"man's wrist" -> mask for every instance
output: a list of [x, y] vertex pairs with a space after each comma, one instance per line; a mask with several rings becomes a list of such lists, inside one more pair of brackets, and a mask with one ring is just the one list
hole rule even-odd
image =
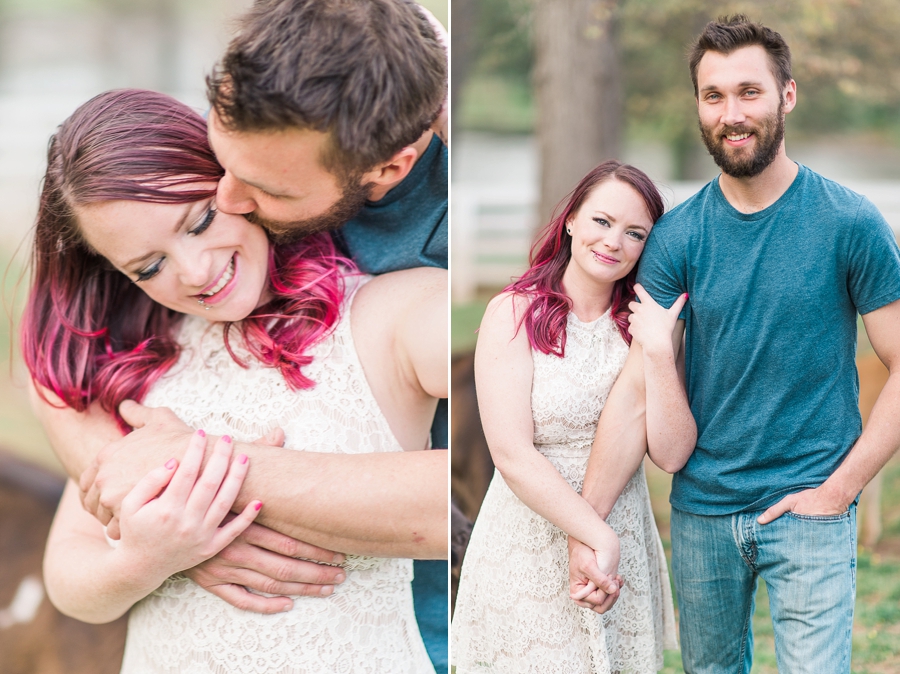
[[848, 484], [835, 472], [817, 489], [825, 496], [828, 501], [841, 504], [847, 508], [854, 501], [862, 489], [862, 486], [858, 487]]

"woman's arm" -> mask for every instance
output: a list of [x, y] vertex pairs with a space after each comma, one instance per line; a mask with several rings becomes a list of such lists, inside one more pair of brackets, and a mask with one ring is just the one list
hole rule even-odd
[[533, 366], [528, 339], [524, 329], [516, 330], [516, 316], [521, 316], [526, 304], [524, 299], [501, 295], [489, 304], [481, 325], [475, 358], [475, 376], [479, 407], [486, 439], [495, 465], [512, 491], [532, 510], [595, 550], [601, 550], [613, 547], [618, 551], [618, 539], [612, 530], [593, 509], [565, 480], [547, 459], [536, 450], [533, 443], [534, 430], [530, 398], [532, 386]]
[[101, 525], [80, 506], [76, 484], [68, 482], [50, 532], [44, 562], [44, 580], [50, 599], [61, 612], [86, 622], [103, 623], [118, 619], [136, 602], [154, 590], [169, 576], [212, 556], [228, 544], [253, 521], [262, 503], [256, 502], [224, 526], [219, 527], [228, 512], [247, 472], [248, 462], [244, 455], [231, 460], [231, 442], [219, 441], [205, 469], [201, 470], [205, 438], [198, 432], [180, 465], [175, 459], [145, 475], [123, 501], [121, 520], [121, 538], [113, 549], [106, 540]]

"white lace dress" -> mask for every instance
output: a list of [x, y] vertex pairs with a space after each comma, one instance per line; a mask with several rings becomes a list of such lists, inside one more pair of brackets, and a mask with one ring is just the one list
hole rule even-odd
[[[434, 674], [417, 626], [411, 592], [412, 560], [348, 556], [346, 580], [327, 598], [295, 597], [293, 610], [271, 616], [236, 609], [181, 575], [175, 575], [131, 610], [122, 672], [129, 674], [350, 674], [373, 673]], [[186, 317], [178, 339], [185, 349], [176, 367], [159, 381], [144, 401], [151, 406], [168, 406], [190, 426], [252, 442], [276, 426], [284, 428], [287, 448], [324, 452], [362, 453], [402, 451], [367, 384], [351, 336], [348, 298], [341, 320], [332, 335], [313, 348], [314, 362], [304, 370], [317, 384], [309, 390], [291, 391], [277, 370], [260, 366], [242, 347], [237, 330], [232, 332], [230, 343], [249, 368], [241, 368], [224, 349], [221, 326], [193, 316]], [[349, 277], [347, 295], [353, 296], [354, 278]]]
[[[663, 667], [663, 648], [676, 648], [671, 592], [663, 549], [652, 513], [642, 466], [628, 483], [607, 520], [622, 542], [619, 572], [625, 581], [615, 608], [603, 615], [579, 607], [569, 598], [567, 541], [565, 533], [520, 502], [496, 471], [477, 518], [465, 556], [454, 613], [451, 651], [457, 674], [483, 673], [512, 674], [595, 674], [656, 672]], [[609, 392], [624, 364], [628, 349], [609, 314], [585, 324], [569, 313], [565, 359], [532, 350], [534, 369], [531, 400], [534, 423], [534, 445], [580, 493], [597, 422]]]

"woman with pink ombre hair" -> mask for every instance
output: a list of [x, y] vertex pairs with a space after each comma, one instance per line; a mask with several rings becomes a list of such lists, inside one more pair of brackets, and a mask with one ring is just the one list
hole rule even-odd
[[[216, 183], [223, 174], [208, 145], [203, 117], [169, 97], [144, 90], [106, 92], [83, 105], [62, 125], [51, 141], [34, 238], [33, 279], [21, 330], [25, 360], [43, 405], [64, 406], [127, 431], [116, 409], [127, 398], [170, 409], [197, 432], [186, 455], [151, 471], [122, 502], [118, 541], [107, 539], [103, 527], [80, 507], [77, 485], [68, 483], [48, 541], [44, 574], [49, 597], [63, 613], [91, 622], [108, 622], [131, 610], [123, 673], [181, 672], [434, 672], [415, 623], [411, 590], [412, 560], [341, 555], [344, 580], [328, 597], [292, 597], [281, 613], [266, 615], [237, 609], [179, 573], [213, 556], [252, 523], [263, 504], [255, 499], [234, 516], [228, 516], [250, 466], [246, 454], [232, 457], [231, 440], [251, 441], [283, 429], [285, 448], [318, 452], [367, 453], [426, 449], [437, 397], [447, 397], [446, 271], [416, 268], [372, 278], [357, 273], [349, 260], [339, 256], [329, 235], [314, 235], [292, 244], [272, 245], [263, 229], [215, 207]], [[218, 437], [203, 466], [207, 434]]]
[[[583, 177], [533, 248], [530, 269], [486, 307], [475, 355], [475, 380], [485, 436], [497, 469], [475, 523], [462, 569], [453, 622], [451, 651], [457, 674], [481, 672], [539, 672], [543, 674], [655, 672], [663, 667], [663, 647], [675, 647], [672, 601], [664, 554], [653, 517], [642, 467], [632, 476], [605, 521], [581, 491], [598, 421], [610, 391], [625, 362], [633, 338], [644, 347], [660, 343], [672, 349], [672, 334], [682, 302], [668, 310], [655, 306], [635, 283], [636, 265], [653, 226], [663, 212], [663, 201], [652, 181], [636, 168], [608, 160]], [[594, 578], [581, 584], [569, 578], [569, 544], [587, 545], [596, 557]], [[677, 380], [673, 361], [665, 374]], [[634, 304], [636, 291], [644, 303], [641, 309]], [[648, 389], [655, 384], [648, 370]], [[643, 320], [633, 323], [636, 309]]]

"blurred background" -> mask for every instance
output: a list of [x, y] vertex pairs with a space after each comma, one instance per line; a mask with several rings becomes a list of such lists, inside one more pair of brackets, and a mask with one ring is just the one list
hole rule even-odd
[[[740, 11], [780, 32], [791, 47], [799, 103], [787, 119], [787, 152], [793, 159], [871, 198], [897, 233], [900, 229], [900, 39], [900, 4], [893, 0], [744, 0], [453, 0], [451, 230], [453, 382], [452, 427], [453, 494], [460, 521], [475, 516], [493, 470], [478, 421], [472, 372], [472, 355], [483, 310], [489, 298], [526, 268], [528, 252], [537, 230], [547, 222], [553, 208], [591, 167], [610, 157], [638, 165], [658, 183], [671, 208], [719, 173], [699, 139], [693, 91], [685, 56], [688, 44], [711, 18]], [[894, 458], [864, 493], [861, 508], [857, 616], [854, 632], [853, 672], [900, 672], [900, 459]], [[864, 421], [887, 376], [861, 329], [858, 360]], [[774, 645], [764, 586], [758, 598], [754, 672], [775, 672]], [[668, 548], [669, 477], [650, 465], [647, 472], [657, 521]], [[681, 672], [680, 655], [668, 652], [665, 672]], [[457, 553], [463, 550], [466, 529], [458, 527]]]
[[[29, 233], [35, 216], [49, 137], [63, 120], [88, 98], [111, 88], [136, 87], [163, 91], [202, 111], [206, 109], [204, 80], [227, 45], [236, 19], [253, 0], [0, 0], [0, 204], [0, 264], [6, 320], [0, 320], [0, 671], [4, 674], [101, 674], [119, 671], [124, 622], [98, 628], [62, 617], [45, 599], [39, 577], [44, 541], [62, 485], [62, 471], [30, 409], [25, 388], [26, 375], [14, 340], [28, 278]], [[420, 0], [446, 27], [449, 17], [448, 0]]]

